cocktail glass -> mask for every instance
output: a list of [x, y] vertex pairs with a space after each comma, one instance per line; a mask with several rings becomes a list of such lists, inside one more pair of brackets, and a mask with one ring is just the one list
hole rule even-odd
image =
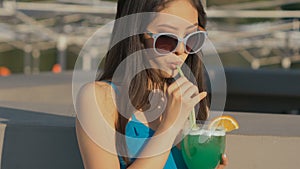
[[184, 160], [189, 169], [215, 169], [220, 162], [225, 149], [225, 137], [226, 133], [224, 129], [208, 129], [208, 126], [203, 124], [201, 121], [197, 121], [197, 127], [190, 129], [185, 129], [184, 133], [184, 137], [181, 143], [181, 147]]

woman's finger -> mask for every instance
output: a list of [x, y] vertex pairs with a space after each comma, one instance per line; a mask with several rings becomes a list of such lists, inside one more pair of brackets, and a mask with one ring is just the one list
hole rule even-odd
[[207, 96], [207, 92], [202, 92], [198, 94], [192, 98], [191, 103], [191, 104], [195, 105], [205, 98]]
[[198, 87], [194, 85], [190, 85], [188, 89], [184, 92], [183, 97], [188, 99], [192, 99], [191, 98], [199, 93]]
[[172, 93], [180, 86], [185, 82], [188, 80], [184, 77], [181, 77], [178, 79], [169, 86], [167, 90], [168, 94], [171, 94]]
[[183, 96], [186, 95], [187, 90], [191, 88], [193, 85], [191, 82], [187, 81], [186, 81], [182, 83], [178, 88], [174, 90], [173, 94], [175, 94], [175, 96], [185, 97]]
[[225, 153], [224, 155], [223, 153], [222, 158], [221, 164], [225, 166], [229, 165], [228, 164], [228, 159]]

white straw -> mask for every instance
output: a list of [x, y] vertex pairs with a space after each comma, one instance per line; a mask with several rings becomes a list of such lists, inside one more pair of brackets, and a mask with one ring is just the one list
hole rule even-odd
[[[196, 122], [195, 112], [194, 107], [191, 113], [190, 111], [190, 116], [189, 117], [191, 128], [196, 128], [197, 127]], [[184, 75], [180, 67], [178, 65], [176, 66], [179, 73], [181, 77], [184, 77]]]

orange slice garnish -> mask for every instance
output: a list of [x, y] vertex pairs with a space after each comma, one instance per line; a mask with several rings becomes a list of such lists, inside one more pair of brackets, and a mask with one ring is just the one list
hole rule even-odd
[[211, 129], [223, 129], [226, 131], [224, 132], [229, 132], [235, 130], [239, 128], [239, 125], [237, 121], [233, 117], [226, 115], [222, 116], [220, 116], [213, 119], [212, 120], [209, 125], [208, 128]]

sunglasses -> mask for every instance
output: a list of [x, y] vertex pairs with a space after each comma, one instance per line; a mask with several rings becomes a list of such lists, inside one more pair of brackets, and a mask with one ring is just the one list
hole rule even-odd
[[178, 46], [180, 42], [184, 42], [184, 48], [186, 53], [190, 54], [194, 54], [200, 51], [207, 37], [207, 32], [205, 31], [197, 31], [187, 35], [186, 37], [182, 38], [181, 38], [174, 34], [170, 33], [160, 33], [154, 34], [156, 33], [147, 32], [148, 35], [154, 40], [153, 45], [153, 47], [156, 53], [160, 55], [165, 55], [174, 52]]

